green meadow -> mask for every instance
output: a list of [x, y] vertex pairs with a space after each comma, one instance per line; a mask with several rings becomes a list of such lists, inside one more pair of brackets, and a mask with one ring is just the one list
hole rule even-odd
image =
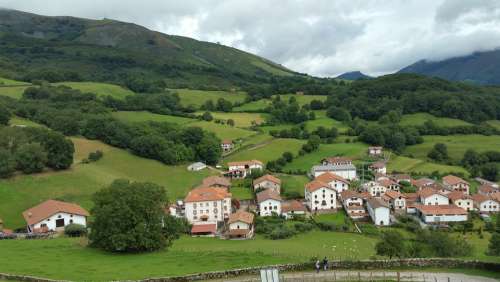
[[130, 90], [117, 85], [105, 83], [91, 82], [61, 82], [59, 83], [54, 83], [54, 85], [64, 85], [72, 88], [77, 89], [83, 92], [88, 92], [96, 94], [98, 96], [111, 96], [117, 99], [122, 99], [126, 96], [136, 94]]
[[234, 112], [262, 112], [269, 106], [270, 102], [270, 100], [262, 99], [261, 100], [249, 102], [237, 107], [235, 107], [231, 110]]
[[222, 161], [225, 163], [233, 161], [237, 161], [250, 160], [254, 159], [259, 160], [265, 163], [271, 160], [275, 160], [280, 157], [281, 157], [283, 153], [288, 151], [296, 155], [302, 146], [306, 142], [302, 140], [292, 139], [273, 139], [272, 141], [243, 150], [230, 155]]
[[119, 120], [123, 122], [144, 122], [146, 121], [165, 122], [177, 124], [185, 124], [195, 122], [198, 120], [182, 117], [156, 114], [144, 111], [118, 111], [112, 113], [112, 116]]
[[32, 84], [28, 82], [18, 81], [14, 80], [0, 77], [0, 86], [24, 86]]
[[39, 127], [43, 127], [45, 126], [30, 120], [14, 116], [9, 120], [9, 125], [20, 126], [24, 126]]
[[500, 120], [489, 120], [491, 121], [487, 121], [487, 125], [488, 124], [492, 126], [498, 130], [500, 130]]
[[430, 174], [435, 171], [437, 171], [441, 174], [454, 173], [461, 173], [467, 176], [470, 173], [462, 167], [458, 166], [447, 165], [434, 163], [425, 161], [420, 159], [411, 158], [402, 156], [398, 156], [393, 154], [387, 166], [387, 170], [390, 172], [406, 172], [411, 173], [411, 172], [423, 174]]
[[446, 127], [461, 126], [472, 125], [465, 121], [458, 119], [439, 117], [426, 113], [417, 113], [415, 114], [408, 114], [403, 116], [400, 122], [400, 125], [405, 126], [414, 126], [423, 125], [427, 121], [433, 121], [437, 125], [442, 127]]
[[181, 89], [168, 89], [174, 92], [176, 92], [179, 96], [181, 100], [181, 105], [186, 106], [193, 105], [198, 108], [202, 105], [208, 100], [212, 100], [215, 104], [219, 98], [223, 98], [233, 103], [240, 103], [244, 102], [247, 96], [245, 92], [237, 91], [233, 92], [229, 91], [207, 91], [203, 90]]
[[[137, 157], [126, 151], [109, 146], [97, 141], [92, 141], [80, 138], [72, 138], [76, 148], [75, 157], [75, 164], [68, 170], [57, 172], [48, 171], [44, 173], [32, 175], [19, 175], [7, 180], [0, 180], [0, 217], [4, 220], [6, 228], [18, 228], [25, 225], [21, 215], [22, 211], [47, 199], [59, 199], [78, 203], [87, 208], [91, 207], [91, 195], [114, 180], [120, 178], [125, 178], [135, 181], [149, 181], [164, 186], [167, 190], [170, 199], [183, 198], [190, 189], [199, 184], [204, 177], [208, 176], [210, 172], [206, 170], [199, 172], [188, 172], [185, 165], [179, 166], [168, 166], [156, 161]], [[99, 161], [88, 164], [80, 164], [81, 160], [87, 157], [89, 153], [96, 150], [104, 151], [104, 157]]]
[[21, 99], [24, 92], [26, 88], [30, 87], [28, 86], [0, 86], [0, 95], [10, 97], [16, 99]]
[[[266, 114], [258, 113], [249, 113], [217, 112], [210, 112], [214, 119], [228, 120], [231, 119], [235, 122], [235, 127], [239, 127], [244, 128], [252, 126], [254, 124], [258, 125], [265, 121]], [[196, 112], [200, 115], [204, 112]]]

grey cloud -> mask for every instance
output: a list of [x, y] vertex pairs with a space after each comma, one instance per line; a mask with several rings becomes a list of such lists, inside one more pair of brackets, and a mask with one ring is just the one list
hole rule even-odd
[[258, 54], [297, 71], [323, 76], [333, 76], [346, 71], [359, 70], [369, 74], [376, 75], [393, 72], [420, 59], [438, 60], [467, 54], [479, 50], [490, 50], [499, 46], [500, 38], [500, 2], [492, 0], [409, 0], [405, 1], [393, 0], [294, 0], [288, 1], [268, 0], [186, 0], [182, 1], [156, 0], [129, 1], [125, 0], [52, 0], [48, 1], [30, 0], [0, 0], [0, 7], [12, 8], [47, 15], [67, 15], [99, 19], [104, 17], [136, 23], [161, 32], [187, 36], [202, 40], [218, 42]]

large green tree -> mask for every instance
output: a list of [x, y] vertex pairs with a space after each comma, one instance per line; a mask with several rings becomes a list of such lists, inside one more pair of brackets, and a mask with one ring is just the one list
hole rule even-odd
[[386, 231], [381, 234], [381, 240], [376, 244], [375, 248], [378, 255], [387, 256], [392, 260], [392, 257], [396, 257], [400, 258], [405, 256], [406, 250], [405, 244], [405, 240], [403, 236], [400, 232], [396, 231]]
[[27, 143], [29, 144], [22, 145], [16, 153], [16, 157], [17, 165], [18, 169], [28, 174], [32, 173], [41, 172], [44, 168], [47, 161], [47, 153], [41, 145], [37, 143]]
[[4, 149], [0, 149], [0, 178], [7, 178], [11, 176], [14, 173], [16, 164], [12, 155], [10, 152]]
[[0, 104], [0, 125], [8, 125], [11, 115], [7, 108]]
[[147, 252], [162, 249], [169, 245], [176, 236], [169, 233], [174, 231], [164, 231], [163, 227], [165, 215], [164, 208], [167, 202], [167, 196], [164, 188], [152, 183], [129, 182], [128, 180], [116, 180], [109, 187], [105, 188], [93, 195], [94, 207], [91, 212], [95, 219], [91, 226], [92, 230], [90, 236], [91, 246], [113, 252]]

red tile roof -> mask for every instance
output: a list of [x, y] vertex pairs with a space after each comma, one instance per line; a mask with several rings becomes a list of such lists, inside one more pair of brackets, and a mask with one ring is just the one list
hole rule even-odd
[[222, 141], [222, 144], [233, 144], [232, 140], [226, 139]]
[[44, 202], [23, 212], [23, 216], [28, 225], [35, 224], [43, 220], [48, 218], [53, 215], [60, 212], [65, 213], [84, 216], [89, 216], [88, 211], [76, 204], [53, 200], [48, 200]]
[[314, 180], [306, 184], [305, 188], [310, 192], [313, 192], [319, 189], [324, 188], [330, 189], [332, 190], [334, 189], [330, 188], [328, 184], [324, 182], [318, 180]]
[[236, 222], [243, 222], [248, 224], [252, 224], [254, 220], [254, 214], [244, 211], [237, 211], [237, 212], [230, 215], [228, 223], [230, 224]]
[[354, 197], [360, 198], [364, 197], [361, 194], [355, 191], [349, 190], [345, 190], [340, 193], [340, 195], [342, 200], [346, 200], [346, 199]]
[[269, 199], [280, 201], [282, 200], [279, 194], [273, 190], [271, 189], [267, 189], [265, 190], [260, 192], [256, 194], [257, 202], [259, 203]]
[[467, 215], [467, 211], [455, 205], [419, 205], [415, 207], [423, 214], [426, 215], [435, 215], [439, 214], [448, 215]]
[[201, 186], [190, 191], [186, 197], [184, 201], [187, 203], [189, 202], [212, 201], [222, 200], [226, 198], [231, 198], [231, 193], [227, 192], [227, 188], [223, 188], [211, 187]]
[[484, 202], [488, 200], [494, 200], [491, 196], [487, 196], [482, 194], [476, 194], [472, 196], [473, 201], [476, 203], [480, 203]]
[[400, 185], [396, 182], [390, 179], [381, 179], [377, 181], [377, 183], [384, 187], [388, 188], [389, 187], [392, 185], [394, 185], [398, 186]]
[[337, 181], [349, 184], [349, 181], [346, 179], [333, 173], [329, 172], [326, 172], [316, 177], [315, 180], [322, 181], [320, 182], [328, 183], [333, 181]]
[[330, 163], [342, 163], [347, 164], [352, 163], [352, 159], [345, 157], [328, 157], [322, 160], [325, 161], [325, 160]]
[[192, 226], [191, 232], [192, 234], [203, 233], [210, 233], [215, 234], [217, 230], [216, 224], [196, 224]]
[[255, 185], [260, 183], [266, 181], [272, 182], [280, 185], [281, 184], [281, 180], [273, 175], [267, 174], [254, 180], [253, 183]]
[[447, 195], [450, 200], [455, 201], [461, 199], [471, 199], [472, 197], [460, 191], [454, 191], [447, 194]]
[[417, 192], [417, 193], [420, 197], [427, 198], [433, 195], [438, 195], [447, 196], [445, 195], [444, 195], [438, 191], [434, 189], [427, 187]]
[[376, 162], [370, 165], [371, 168], [380, 169], [380, 168], [384, 168], [386, 165], [386, 163], [382, 161], [377, 161], [379, 162]]
[[291, 200], [283, 203], [281, 209], [283, 213], [289, 212], [292, 211], [296, 212], [297, 211], [306, 211], [306, 207], [304, 206], [302, 202], [295, 200]]
[[468, 182], [464, 180], [459, 177], [453, 175], [449, 175], [442, 178], [443, 182], [448, 184], [451, 185], [455, 185], [461, 183], [468, 184]]
[[228, 178], [217, 176], [210, 176], [203, 179], [202, 183], [206, 186], [222, 186], [229, 187], [231, 186], [231, 182]]
[[390, 190], [386, 191], [383, 197], [391, 199], [395, 199], [400, 197], [405, 198], [406, 198], [406, 196], [396, 191], [395, 191]]
[[493, 186], [486, 184], [482, 184], [478, 189], [479, 192], [485, 194], [489, 194], [493, 193], [497, 191], [499, 191], [499, 189], [493, 187]]
[[229, 161], [228, 166], [237, 166], [254, 165], [259, 165], [263, 166], [263, 163], [261, 161], [257, 160], [249, 160], [251, 161], [246, 161], [230, 162]]

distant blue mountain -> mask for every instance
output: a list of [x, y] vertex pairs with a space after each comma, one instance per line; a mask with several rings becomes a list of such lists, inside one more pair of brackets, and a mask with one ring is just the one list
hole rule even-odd
[[336, 77], [337, 79], [354, 80], [365, 79], [369, 79], [373, 78], [373, 77], [366, 75], [359, 71], [354, 71], [350, 72], [347, 72], [340, 75]]

